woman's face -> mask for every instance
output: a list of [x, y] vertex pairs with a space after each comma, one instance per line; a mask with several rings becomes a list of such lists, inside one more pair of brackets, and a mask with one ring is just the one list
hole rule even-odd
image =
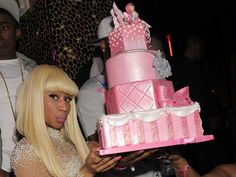
[[70, 111], [71, 106], [70, 103], [72, 99], [72, 96], [69, 95], [62, 92], [48, 92], [44, 93], [44, 110], [45, 122], [47, 126], [57, 129], [61, 129], [64, 125], [64, 123]]

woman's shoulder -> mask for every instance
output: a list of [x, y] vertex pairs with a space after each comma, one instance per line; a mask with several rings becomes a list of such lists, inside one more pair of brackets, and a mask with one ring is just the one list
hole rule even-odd
[[29, 141], [25, 138], [22, 138], [16, 145], [16, 146], [12, 154], [11, 159], [11, 163], [13, 167], [13, 168], [19, 165], [27, 164], [28, 163], [34, 163], [39, 160], [38, 156], [37, 156], [33, 147]]
[[33, 151], [33, 147], [29, 141], [25, 138], [22, 138], [18, 143], [17, 141], [16, 146], [14, 152], [14, 153], [19, 154], [21, 154], [23, 152]]

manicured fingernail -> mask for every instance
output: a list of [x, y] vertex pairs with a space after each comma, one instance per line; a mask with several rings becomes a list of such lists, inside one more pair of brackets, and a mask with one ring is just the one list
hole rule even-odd
[[119, 160], [123, 157], [120, 156], [118, 156], [113, 159], [118, 160]]
[[142, 150], [137, 153], [140, 154], [144, 153], [144, 150]]

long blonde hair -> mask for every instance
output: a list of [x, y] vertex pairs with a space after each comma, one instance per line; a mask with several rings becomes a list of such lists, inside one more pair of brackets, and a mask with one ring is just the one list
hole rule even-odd
[[88, 153], [88, 148], [80, 129], [77, 121], [77, 117], [75, 103], [75, 98], [78, 93], [78, 87], [63, 70], [55, 66], [51, 65], [39, 65], [32, 70], [29, 74], [27, 79], [23, 82], [18, 90], [17, 96], [16, 107], [16, 111], [17, 119], [16, 121], [17, 129], [20, 133], [22, 135], [28, 139], [35, 149], [37, 154], [41, 159], [51, 175], [57, 177], [64, 177], [68, 176], [62, 171], [62, 168], [57, 160], [55, 151], [47, 131], [47, 128], [45, 122], [44, 111], [43, 96], [44, 92], [51, 91], [60, 91], [71, 95], [74, 97], [71, 103], [71, 109], [65, 122], [62, 132], [64, 132], [65, 137], [72, 142], [75, 146], [82, 160], [85, 161]]

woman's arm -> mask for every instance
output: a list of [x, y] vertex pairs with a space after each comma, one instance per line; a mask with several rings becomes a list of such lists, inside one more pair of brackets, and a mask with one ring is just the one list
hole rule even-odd
[[178, 155], [171, 155], [169, 158], [170, 161], [176, 175], [176, 177], [200, 177], [200, 176], [187, 162], [182, 156]]
[[11, 160], [11, 165], [14, 171], [16, 177], [52, 177], [48, 172], [48, 171], [41, 160], [39, 158], [34, 151], [32, 146], [30, 145], [26, 139], [23, 139], [16, 147], [12, 155]]
[[[200, 177], [200, 176], [187, 162], [184, 158], [179, 155], [171, 155], [169, 158], [170, 161], [171, 159], [171, 163], [176, 175], [176, 177]], [[211, 171], [208, 173], [202, 176], [203, 177], [236, 177], [236, 164], [224, 164], [216, 167]]]
[[226, 164], [220, 165], [216, 167], [210, 172], [202, 176], [205, 177], [236, 177], [236, 165], [235, 163], [233, 164]]
[[42, 163], [36, 162], [35, 163], [32, 161], [34, 163], [23, 162], [22, 160], [21, 164], [19, 164], [14, 168], [14, 172], [16, 177], [52, 177], [48, 172], [47, 170]]

